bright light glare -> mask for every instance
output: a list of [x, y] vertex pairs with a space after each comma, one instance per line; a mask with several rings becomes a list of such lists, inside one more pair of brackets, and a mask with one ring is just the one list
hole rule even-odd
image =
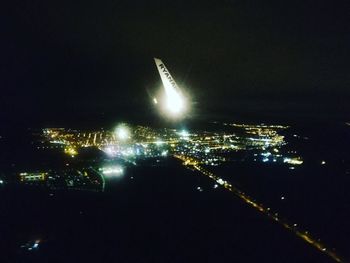
[[65, 153], [72, 156], [73, 157], [78, 154], [77, 150], [73, 147], [71, 146], [69, 146], [64, 149]]
[[159, 146], [165, 143], [164, 141], [157, 139], [159, 140], [156, 140], [155, 144], [158, 146]]
[[168, 115], [168, 117], [176, 118], [181, 117], [186, 109], [186, 103], [185, 98], [178, 87], [175, 81], [168, 70], [160, 59], [154, 58], [158, 70], [163, 84], [164, 90], [164, 96], [161, 102], [163, 109]]
[[135, 151], [131, 148], [129, 148], [122, 150], [121, 153], [123, 156], [133, 156], [135, 155]]
[[188, 131], [186, 130], [181, 130], [179, 133], [180, 136], [184, 137], [188, 137], [190, 135]]
[[117, 127], [115, 131], [116, 135], [119, 140], [124, 141], [130, 138], [130, 132], [128, 127], [127, 126], [122, 124]]
[[174, 116], [176, 116], [181, 113], [185, 110], [185, 101], [182, 95], [175, 89], [169, 85], [170, 86], [166, 89], [165, 107], [168, 112]]
[[107, 167], [100, 168], [101, 172], [102, 170], [103, 175], [107, 176], [108, 177], [118, 177], [122, 175], [123, 173], [123, 168], [120, 166], [111, 166]]
[[284, 158], [283, 162], [286, 163], [292, 164], [295, 165], [300, 165], [304, 162], [303, 161], [297, 158]]
[[107, 146], [102, 150], [110, 157], [114, 157], [118, 154], [117, 153], [116, 149], [112, 146]]
[[39, 242], [35, 242], [33, 246], [34, 250], [36, 248], [38, 248], [39, 244]]

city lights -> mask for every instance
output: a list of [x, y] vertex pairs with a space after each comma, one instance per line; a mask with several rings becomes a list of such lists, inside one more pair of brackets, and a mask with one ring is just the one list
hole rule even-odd
[[20, 246], [23, 249], [27, 249], [25, 250], [30, 251], [37, 250], [39, 247], [39, 245], [41, 241], [40, 240], [36, 240], [34, 241], [30, 241], [25, 244]]
[[116, 151], [115, 147], [111, 146], [107, 146], [102, 149], [109, 157], [115, 157], [117, 155], [117, 151]]
[[102, 173], [104, 175], [107, 177], [118, 177], [122, 175], [123, 173], [123, 168], [120, 166], [106, 166], [108, 167], [103, 167], [99, 169]]
[[186, 130], [181, 130], [179, 133], [180, 136], [183, 137], [188, 137], [190, 135], [188, 131]]
[[[252, 207], [266, 216], [272, 220], [278, 223], [286, 229], [294, 233], [298, 237], [307, 243], [326, 254], [336, 261], [341, 263], [342, 261], [334, 251], [329, 251], [321, 241], [312, 236], [308, 231], [303, 231], [297, 228], [297, 223], [291, 224], [286, 220], [280, 217], [278, 212], [273, 213], [269, 207], [265, 207], [263, 204], [259, 203], [255, 200], [233, 185], [226, 181], [221, 178], [212, 172], [204, 168], [193, 158], [187, 156], [181, 155], [175, 155], [175, 157], [183, 161], [183, 165], [191, 169], [194, 169], [213, 180], [218, 184], [222, 186], [227, 190], [238, 197], [242, 200], [248, 205]], [[281, 196], [280, 200], [285, 200], [285, 196]], [[202, 188], [198, 187], [197, 186], [197, 190], [202, 191]]]
[[[164, 156], [164, 151], [168, 152], [167, 156], [174, 154], [184, 154], [196, 158], [203, 164], [213, 166], [229, 161], [225, 156], [229, 153], [233, 153], [243, 151], [251, 152], [251, 160], [264, 162], [269, 165], [283, 163], [287, 165], [300, 165], [304, 162], [300, 156], [295, 156], [296, 152], [292, 151], [288, 153], [282, 150], [286, 143], [284, 137], [278, 132], [288, 128], [287, 126], [275, 125], [260, 125], [230, 124], [224, 123], [223, 126], [231, 126], [236, 132], [225, 132], [189, 131], [185, 129], [153, 129], [149, 127], [141, 126], [132, 126], [124, 123], [118, 125], [113, 131], [105, 130], [87, 132], [75, 130], [67, 130], [60, 128], [48, 128], [43, 130], [44, 135], [48, 142], [57, 141], [64, 142], [63, 146], [67, 155], [75, 156], [81, 147], [96, 147], [104, 152], [111, 158], [125, 158], [130, 160], [145, 157], [150, 158]], [[255, 158], [260, 155], [262, 158]]]
[[117, 137], [117, 139], [121, 141], [125, 141], [129, 139], [130, 139], [131, 136], [129, 128], [124, 124], [119, 124], [121, 125], [118, 125], [115, 131], [115, 133]]
[[284, 158], [283, 162], [286, 163], [288, 163], [294, 165], [300, 165], [304, 162], [300, 159], [298, 158]]
[[46, 172], [21, 172], [23, 173], [19, 173], [20, 180], [23, 182], [44, 181], [46, 180], [48, 173]]
[[[107, 164], [100, 169], [97, 161], [87, 169], [76, 168], [75, 162], [80, 160], [71, 160], [71, 165], [67, 164], [67, 168], [63, 175], [50, 171], [46, 173], [26, 172], [19, 174], [22, 182], [30, 184], [42, 184], [47, 181], [51, 188], [57, 187], [54, 182], [63, 182], [65, 188], [79, 190], [87, 188], [100, 191], [104, 191], [106, 184], [119, 181], [111, 178], [123, 178], [124, 167], [138, 165], [147, 160], [157, 165], [165, 163], [167, 159], [176, 158], [181, 160], [184, 166], [197, 171], [213, 180], [213, 185], [209, 188], [228, 190], [240, 198], [246, 203], [287, 229], [291, 230], [299, 237], [319, 249], [328, 253], [329, 249], [323, 250], [325, 246], [311, 236], [297, 229], [296, 225], [288, 222], [276, 212], [260, 203], [236, 187], [230, 179], [214, 174], [213, 166], [223, 165], [230, 162], [262, 162], [266, 166], [279, 166], [289, 173], [288, 169], [295, 170], [291, 174], [297, 173], [297, 167], [303, 164], [303, 159], [286, 139], [290, 137], [290, 133], [286, 132], [287, 126], [222, 123], [226, 130], [207, 130], [163, 128], [152, 128], [147, 126], [120, 124], [113, 130], [101, 130], [90, 131], [55, 128], [43, 130], [42, 142], [39, 147], [45, 149], [59, 146], [51, 142], [63, 142], [61, 148], [67, 154], [74, 156], [83, 147], [92, 147], [106, 153], [110, 158], [103, 157]], [[279, 195], [277, 200], [287, 206], [289, 199], [287, 195]], [[207, 192], [208, 188], [196, 185], [195, 189], [200, 192]], [[322, 157], [317, 164], [325, 165], [326, 161]]]
[[78, 154], [77, 150], [73, 147], [71, 146], [69, 146], [65, 148], [64, 151], [65, 153], [73, 157], [77, 155]]

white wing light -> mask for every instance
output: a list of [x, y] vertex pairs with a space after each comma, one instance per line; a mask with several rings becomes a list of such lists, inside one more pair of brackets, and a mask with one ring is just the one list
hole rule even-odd
[[164, 88], [165, 97], [162, 103], [165, 112], [171, 117], [176, 118], [181, 117], [186, 110], [186, 100], [178, 86], [168, 70], [160, 59], [154, 58], [155, 62], [161, 78]]

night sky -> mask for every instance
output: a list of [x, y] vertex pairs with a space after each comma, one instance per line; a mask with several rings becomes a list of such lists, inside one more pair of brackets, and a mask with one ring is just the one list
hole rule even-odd
[[151, 99], [159, 87], [160, 80], [152, 57], [158, 57], [163, 60], [177, 81], [193, 98], [193, 116], [203, 118], [227, 117], [233, 119], [246, 116], [252, 116], [258, 119], [288, 117], [293, 118], [324, 118], [345, 119], [350, 111], [349, 101], [350, 95], [350, 52], [350, 4], [345, 1], [216, 1], [209, 2], [193, 1], [142, 1], [59, 1], [11, 1], [4, 10], [6, 15], [1, 16], [1, 118], [5, 121], [28, 121], [48, 123], [66, 119], [74, 120], [107, 118], [112, 119], [153, 118]]

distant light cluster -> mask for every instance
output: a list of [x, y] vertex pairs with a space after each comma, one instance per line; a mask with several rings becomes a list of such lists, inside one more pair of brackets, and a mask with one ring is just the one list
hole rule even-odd
[[[104, 152], [111, 158], [126, 158], [130, 159], [145, 158], [164, 157], [170, 155], [179, 154], [197, 158], [202, 164], [209, 165], [219, 165], [220, 163], [241, 160], [245, 160], [266, 163], [278, 163], [290, 165], [293, 170], [295, 166], [303, 164], [302, 157], [290, 152], [283, 151], [284, 147], [287, 143], [284, 136], [280, 132], [288, 128], [288, 126], [276, 125], [255, 125], [222, 123], [222, 125], [230, 127], [231, 131], [221, 132], [195, 131], [191, 132], [185, 129], [180, 130], [172, 129], [155, 129], [143, 126], [133, 126], [125, 124], [117, 125], [116, 130], [85, 131], [57, 128], [43, 130], [43, 134], [46, 141], [50, 144], [57, 144], [64, 145], [65, 153], [73, 157], [78, 154], [78, 149], [86, 147], [96, 147]], [[238, 157], [240, 152], [245, 152], [244, 157]]]
[[120, 166], [107, 166], [99, 169], [102, 173], [104, 175], [108, 177], [118, 177], [123, 174], [123, 168]]

